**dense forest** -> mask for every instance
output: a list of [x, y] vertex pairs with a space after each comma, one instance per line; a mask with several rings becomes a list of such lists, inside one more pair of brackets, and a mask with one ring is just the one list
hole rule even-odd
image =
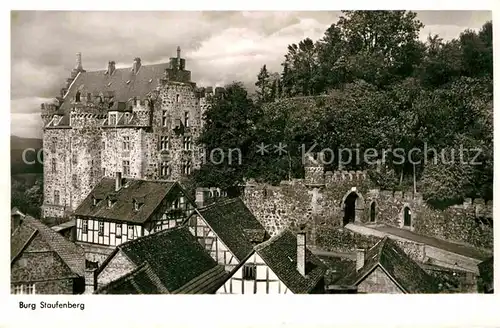
[[[206, 154], [214, 155], [193, 175], [193, 184], [230, 188], [250, 179], [275, 184], [282, 180], [303, 177], [302, 151], [315, 145], [315, 152], [327, 148], [334, 150], [349, 149], [400, 149], [407, 154], [414, 148], [422, 151], [413, 153], [413, 162], [396, 160], [394, 153], [389, 153], [379, 164], [351, 161], [343, 165], [342, 169], [368, 171], [373, 182], [381, 188], [392, 190], [412, 190], [416, 180], [416, 187], [429, 203], [441, 206], [462, 201], [466, 197], [492, 199], [493, 177], [493, 71], [492, 22], [486, 22], [479, 31], [465, 30], [455, 39], [445, 41], [437, 35], [429, 35], [425, 43], [418, 39], [422, 25], [415, 13], [406, 11], [344, 11], [341, 18], [326, 30], [322, 39], [315, 41], [307, 38], [285, 48], [281, 72], [269, 72], [265, 64], [256, 75], [256, 94], [251, 96], [239, 81], [227, 85], [225, 94], [212, 98], [212, 107], [205, 114], [206, 123], [198, 142], [206, 146]], [[268, 145], [287, 144], [286, 152], [276, 152], [272, 146], [267, 157], [257, 152], [261, 143]], [[240, 166], [227, 156], [228, 148], [241, 150], [242, 161]], [[332, 161], [328, 169], [339, 169], [338, 161]], [[215, 149], [227, 150], [223, 158]]]

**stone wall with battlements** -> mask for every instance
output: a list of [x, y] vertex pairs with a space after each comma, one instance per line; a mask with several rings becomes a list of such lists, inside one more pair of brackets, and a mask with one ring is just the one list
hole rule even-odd
[[[438, 210], [427, 205], [419, 193], [379, 190], [375, 188], [365, 172], [351, 171], [324, 172], [318, 167], [307, 167], [311, 163], [306, 163], [304, 179], [295, 179], [291, 181], [283, 181], [278, 187], [248, 181], [241, 196], [249, 208], [273, 236], [286, 227], [294, 229], [303, 224], [310, 233], [314, 244], [317, 228], [328, 229], [337, 229], [349, 222], [364, 224], [382, 224], [412, 231], [420, 234], [491, 249], [493, 245], [492, 203], [485, 204], [483, 200], [468, 200], [462, 205], [448, 207], [444, 210]], [[353, 212], [352, 217], [346, 221], [349, 206]], [[350, 206], [349, 199], [353, 200]]]

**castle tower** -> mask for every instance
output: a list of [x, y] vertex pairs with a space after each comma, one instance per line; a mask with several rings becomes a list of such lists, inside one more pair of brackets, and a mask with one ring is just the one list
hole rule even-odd
[[321, 152], [316, 154], [305, 154], [304, 162], [305, 180], [306, 185], [315, 186], [323, 186], [325, 183], [324, 170], [323, 157]]

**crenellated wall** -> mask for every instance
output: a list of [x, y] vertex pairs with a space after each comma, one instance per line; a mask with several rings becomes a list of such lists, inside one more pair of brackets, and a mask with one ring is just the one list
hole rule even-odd
[[[323, 172], [320, 164], [308, 161], [305, 168], [305, 179], [295, 179], [291, 181], [283, 181], [278, 187], [247, 180], [242, 197], [249, 208], [262, 223], [271, 235], [275, 235], [285, 227], [289, 226], [293, 229], [304, 223], [312, 238], [312, 243], [316, 242], [318, 228], [327, 229], [339, 228], [350, 222], [362, 224], [383, 224], [413, 231], [417, 233], [485, 248], [492, 248], [493, 242], [492, 202], [486, 204], [480, 199], [473, 200], [467, 199], [464, 204], [449, 207], [444, 210], [436, 210], [427, 205], [419, 193], [381, 190], [374, 188], [366, 173], [361, 171], [351, 171]], [[352, 216], [346, 215], [350, 207], [353, 211]]]

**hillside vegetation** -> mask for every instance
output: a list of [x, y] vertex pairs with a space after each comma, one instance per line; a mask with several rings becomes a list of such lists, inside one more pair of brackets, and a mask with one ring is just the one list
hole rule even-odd
[[[279, 180], [303, 177], [301, 146], [307, 150], [315, 144], [314, 152], [328, 147], [337, 155], [340, 149], [359, 149], [361, 155], [367, 149], [373, 148], [378, 152], [376, 159], [385, 160], [378, 170], [366, 161], [352, 161], [342, 165], [341, 169], [368, 169], [372, 180], [381, 188], [401, 190], [413, 188], [414, 177], [417, 182], [417, 190], [423, 193], [428, 202], [440, 205], [459, 202], [465, 197], [481, 197], [492, 200], [493, 154], [493, 80], [492, 23], [487, 21], [479, 32], [465, 30], [456, 40], [444, 41], [437, 35], [429, 36], [426, 42], [418, 41], [422, 25], [415, 13], [402, 11], [346, 11], [338, 22], [328, 28], [323, 38], [315, 42], [308, 38], [288, 46], [280, 73], [269, 72], [264, 64], [257, 76], [256, 101], [252, 101], [241, 83], [235, 82], [227, 86], [225, 94], [212, 99], [212, 108], [205, 113], [206, 124], [198, 141], [207, 147], [207, 154], [216, 149], [239, 148], [242, 155], [242, 165], [231, 163], [228, 156], [206, 162], [193, 177], [198, 184], [231, 188], [250, 178], [276, 184]], [[382, 151], [397, 148], [406, 155], [406, 159], [401, 161], [396, 155], [390, 153], [382, 159]], [[261, 143], [269, 146], [265, 156], [258, 152]], [[286, 153], [277, 151], [278, 143], [286, 144]], [[337, 158], [326, 169], [339, 169]], [[412, 162], [408, 162], [407, 156], [413, 148], [420, 150], [413, 153]]]

